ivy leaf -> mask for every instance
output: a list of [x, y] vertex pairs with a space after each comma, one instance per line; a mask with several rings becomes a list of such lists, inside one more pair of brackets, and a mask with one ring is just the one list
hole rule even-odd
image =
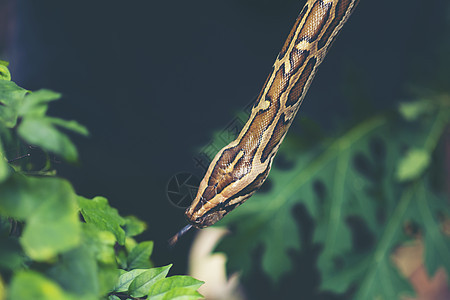
[[70, 249], [77, 245], [80, 241], [80, 224], [78, 217], [76, 202], [76, 195], [71, 186], [67, 181], [57, 178], [39, 178], [25, 177], [18, 175], [14, 175], [2, 184], [0, 191], [0, 211], [19, 220], [24, 220], [26, 224], [22, 235], [20, 241], [27, 255], [36, 260], [40, 261], [47, 260], [53, 257], [57, 254]]
[[127, 262], [128, 268], [128, 270], [135, 269], [139, 268], [140, 269], [150, 268], [152, 265], [150, 261], [150, 257], [152, 253], [153, 249], [153, 242], [151, 241], [144, 241], [135, 246], [131, 251], [128, 256]]
[[8, 299], [13, 300], [33, 299], [46, 300], [73, 300], [77, 299], [63, 290], [59, 285], [38, 273], [33, 271], [18, 271], [13, 278], [9, 290]]
[[143, 273], [147, 271], [149, 269], [135, 269], [128, 272], [121, 274], [114, 288], [114, 292], [127, 292], [132, 281], [138, 276]]
[[186, 295], [186, 296], [190, 295], [194, 296], [201, 297], [201, 295], [197, 293], [194, 293], [204, 282], [198, 280], [189, 276], [172, 276], [158, 281], [151, 286], [148, 296], [150, 300], [173, 299], [168, 296], [172, 297]]
[[150, 289], [153, 284], [162, 279], [166, 277], [172, 265], [168, 265], [163, 267], [153, 268], [146, 271], [136, 277], [132, 282], [129, 287], [129, 294], [133, 297], [142, 297], [148, 294]]
[[125, 241], [125, 232], [121, 226], [125, 224], [125, 220], [118, 214], [117, 209], [113, 208], [108, 204], [108, 200], [103, 197], [96, 197], [91, 200], [83, 197], [79, 196], [78, 201], [81, 213], [84, 219], [88, 224], [92, 224], [101, 230], [109, 231], [115, 235], [117, 241], [120, 245], [124, 245]]

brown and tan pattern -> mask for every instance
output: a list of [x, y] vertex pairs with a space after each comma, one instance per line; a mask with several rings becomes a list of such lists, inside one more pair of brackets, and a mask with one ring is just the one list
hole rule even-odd
[[324, 58], [334, 39], [360, 0], [308, 0], [297, 20], [274, 64], [273, 69], [266, 82], [253, 108], [249, 119], [237, 138], [217, 153], [200, 184], [197, 196], [186, 212], [187, 219], [192, 226], [199, 228], [207, 227], [217, 222], [233, 209], [241, 204], [258, 190], [268, 176], [273, 159], [289, 128], [301, 104], [317, 70]]

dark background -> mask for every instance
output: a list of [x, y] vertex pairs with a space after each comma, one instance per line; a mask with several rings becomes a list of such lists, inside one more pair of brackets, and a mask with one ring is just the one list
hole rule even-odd
[[[51, 105], [50, 115], [76, 120], [88, 127], [91, 133], [89, 138], [72, 136], [80, 151], [80, 166], [57, 164], [58, 173], [72, 182], [79, 194], [88, 197], [103, 195], [124, 215], [133, 214], [148, 222], [148, 230], [141, 238], [155, 240], [153, 259], [158, 266], [174, 262], [173, 273], [184, 273], [189, 246], [194, 234], [190, 233], [172, 251], [167, 248], [167, 239], [185, 225], [183, 211], [170, 204], [166, 196], [166, 187], [170, 177], [182, 170], [203, 177], [202, 170], [194, 166], [193, 158], [201, 147], [210, 141], [213, 130], [219, 130], [229, 123], [233, 116], [257, 95], [284, 41], [305, 1], [298, 0], [162, 1], [64, 1], [0, 0], [0, 59], [9, 61], [14, 82], [28, 89], [49, 88], [64, 94], [63, 100]], [[447, 14], [444, 0], [362, 1], [325, 59], [299, 114], [310, 118], [329, 129], [341, 126], [342, 116], [353, 117], [345, 99], [356, 96], [372, 102], [376, 108], [393, 108], [397, 101], [408, 97], [408, 89], [416, 82], [432, 78], [437, 64], [433, 45], [441, 39], [440, 30]]]

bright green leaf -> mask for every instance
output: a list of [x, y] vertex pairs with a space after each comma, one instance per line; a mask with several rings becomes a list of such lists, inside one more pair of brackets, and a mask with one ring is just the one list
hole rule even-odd
[[8, 293], [8, 299], [11, 300], [39, 299], [40, 300], [73, 300], [78, 298], [73, 297], [67, 293], [56, 283], [38, 273], [31, 271], [20, 271], [14, 275]]
[[0, 143], [0, 184], [9, 177], [9, 176], [11, 172], [8, 163], [6, 156], [5, 158], [4, 150], [2, 144], [1, 140]]
[[150, 298], [148, 299], [169, 300], [194, 300], [203, 299], [203, 296], [198, 292], [197, 291], [190, 288], [181, 287], [177, 287], [164, 294], [162, 298]]
[[113, 208], [108, 204], [108, 200], [103, 197], [96, 197], [91, 200], [80, 196], [78, 200], [81, 212], [86, 223], [94, 225], [101, 230], [109, 231], [114, 234], [117, 240], [120, 245], [124, 245], [125, 241], [125, 231], [121, 228], [125, 223], [125, 219], [118, 214], [117, 209]]
[[121, 300], [121, 298], [120, 298], [115, 295], [110, 295], [109, 297], [108, 295], [108, 300]]
[[0, 80], [10, 81], [11, 79], [11, 75], [6, 65], [2, 63], [0, 63]]
[[20, 105], [19, 114], [20, 116], [24, 116], [31, 117], [31, 116], [38, 117], [42, 117], [46, 114], [48, 107], [48, 103], [52, 101], [60, 99], [61, 94], [48, 90], [42, 89], [44, 90], [39, 90], [26, 95], [21, 106]]
[[172, 265], [168, 265], [163, 267], [153, 268], [146, 271], [136, 277], [132, 282], [129, 287], [129, 294], [134, 297], [142, 297], [148, 294], [150, 289], [153, 284], [162, 279], [166, 277]]
[[124, 229], [126, 233], [126, 236], [132, 237], [140, 234], [146, 230], [147, 228], [147, 224], [136, 217], [134, 216], [128, 216], [124, 218], [126, 222], [124, 226]]
[[402, 182], [415, 179], [419, 177], [430, 164], [430, 154], [426, 151], [422, 149], [410, 149], [402, 159], [398, 162], [397, 172], [396, 176], [398, 180]]
[[46, 121], [47, 120], [54, 125], [58, 126], [63, 128], [77, 133], [86, 136], [90, 135], [86, 127], [73, 120], [65, 120], [58, 118], [46, 117]]
[[97, 273], [98, 271], [94, 255], [87, 247], [82, 246], [62, 254], [57, 263], [49, 269], [48, 274], [50, 278], [57, 282], [67, 291], [79, 296], [80, 298], [85, 299], [89, 297], [99, 297], [99, 285]]
[[13, 82], [10, 81], [0, 80], [0, 124], [3, 124], [6, 128], [11, 128], [15, 127], [17, 123], [18, 113], [20, 106], [21, 106], [25, 96], [28, 91], [18, 86]]
[[23, 252], [17, 239], [10, 237], [11, 238], [4, 237], [0, 237], [0, 267], [11, 270], [15, 270], [23, 266], [24, 262], [25, 262], [26, 258]]
[[152, 265], [150, 261], [150, 257], [152, 253], [153, 249], [153, 242], [151, 241], [145, 241], [140, 243], [132, 249], [128, 256], [127, 263], [129, 271], [130, 270], [140, 268], [138, 269], [143, 269], [151, 267]]
[[26, 117], [19, 126], [18, 131], [19, 134], [27, 143], [38, 146], [46, 150], [62, 156], [65, 159], [70, 162], [76, 162], [78, 155], [76, 148], [67, 136], [54, 127], [51, 122], [44, 118]]
[[151, 286], [148, 296], [150, 300], [160, 300], [164, 298], [166, 294], [177, 288], [186, 288], [185, 291], [187, 290], [196, 291], [204, 282], [198, 280], [189, 276], [171, 276], [173, 277], [168, 277], [158, 281]]
[[36, 260], [46, 260], [61, 252], [71, 249], [79, 243], [80, 239], [80, 223], [78, 217], [76, 202], [76, 196], [71, 186], [67, 181], [57, 178], [37, 178], [14, 175], [5, 182], [0, 189], [0, 211], [10, 216], [26, 222], [20, 241], [27, 255]]
[[422, 116], [425, 114], [429, 113], [431, 110], [435, 109], [434, 105], [429, 101], [425, 100], [418, 100], [420, 101], [406, 102], [401, 102], [399, 105], [399, 111], [403, 118], [408, 121], [413, 121], [417, 120]]
[[114, 292], [127, 292], [132, 281], [139, 275], [149, 270], [147, 269], [135, 269], [128, 272], [123, 273], [119, 278], [114, 288]]
[[87, 247], [91, 249], [92, 253], [94, 253], [96, 260], [103, 264], [109, 265], [114, 264], [115, 266], [116, 260], [114, 247], [116, 240], [114, 234], [109, 231], [105, 231], [98, 228], [92, 224], [82, 223], [83, 234], [82, 239], [82, 243]]

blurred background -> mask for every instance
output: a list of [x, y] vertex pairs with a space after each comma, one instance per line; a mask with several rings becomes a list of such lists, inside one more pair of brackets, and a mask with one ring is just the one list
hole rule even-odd
[[[213, 131], [222, 129], [257, 95], [282, 45], [305, 1], [301, 0], [159, 1], [96, 1], [0, 0], [0, 59], [9, 61], [13, 79], [17, 84], [31, 90], [47, 88], [63, 93], [63, 100], [51, 105], [50, 115], [76, 120], [88, 127], [91, 134], [89, 138], [73, 136], [81, 157], [79, 166], [56, 163], [59, 174], [72, 182], [77, 192], [87, 198], [102, 194], [124, 215], [134, 214], [148, 223], [148, 230], [141, 238], [155, 240], [153, 260], [157, 266], [174, 262], [173, 274], [186, 272], [189, 247], [195, 234], [191, 232], [173, 249], [168, 249], [167, 240], [184, 225], [184, 210], [172, 205], [167, 197], [167, 186], [171, 177], [180, 172], [193, 173], [200, 179], [204, 174], [193, 159], [211, 139]], [[408, 92], [418, 82], [438, 89], [447, 83], [434, 79], [439, 71], [440, 50], [436, 47], [444, 38], [441, 31], [450, 16], [449, 4], [443, 0], [406, 0], [383, 2], [362, 0], [322, 65], [299, 113], [329, 129], [341, 126], [337, 121], [350, 114], [346, 99], [355, 95], [370, 100], [376, 108], [393, 108], [396, 101], [408, 98]]]

